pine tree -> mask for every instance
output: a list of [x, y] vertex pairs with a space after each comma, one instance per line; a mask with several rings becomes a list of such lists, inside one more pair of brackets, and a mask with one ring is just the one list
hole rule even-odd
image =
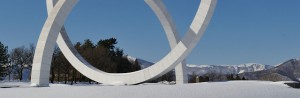
[[233, 75], [234, 74], [229, 74], [231, 75], [227, 75], [227, 80], [235, 80], [235, 79]]
[[243, 80], [247, 80], [244, 76], [242, 79]]
[[[124, 56], [124, 52], [122, 48], [116, 47], [117, 41], [117, 39], [113, 38], [109, 38], [111, 39], [106, 39], [98, 41], [98, 43], [94, 44], [90, 39], [86, 39], [83, 43], [78, 42], [73, 45], [78, 52], [85, 60], [96, 68], [102, 71], [110, 73], [126, 73], [136, 71], [141, 69], [140, 65], [139, 65], [138, 61], [132, 62], [131, 62], [125, 57]], [[53, 56], [52, 64], [51, 69], [51, 79], [50, 77], [51, 82], [57, 82], [55, 81], [61, 82], [63, 79], [65, 83], [70, 83], [72, 84], [78, 82], [91, 82], [93, 81], [89, 79], [80, 73], [72, 67], [70, 65], [68, 61], [64, 56], [61, 51], [57, 51]]]
[[9, 57], [8, 53], [7, 49], [8, 51], [8, 47], [3, 45], [0, 41], [0, 77], [4, 77], [7, 73], [6, 65], [8, 62], [8, 57]]
[[197, 76], [195, 72], [194, 71], [190, 77], [192, 78], [189, 79], [189, 83], [196, 83], [196, 78]]
[[116, 38], [109, 38], [111, 39], [107, 39], [98, 41], [97, 45], [100, 46], [101, 46], [108, 49], [113, 50], [114, 49], [116, 44], [118, 43]]

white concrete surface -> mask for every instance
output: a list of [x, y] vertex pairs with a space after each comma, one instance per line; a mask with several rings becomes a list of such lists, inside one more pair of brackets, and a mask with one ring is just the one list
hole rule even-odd
[[71, 11], [71, 10], [77, 2], [77, 0], [59, 0], [56, 5], [50, 13], [42, 29], [37, 45], [33, 62], [32, 75], [31, 77], [32, 85], [37, 86], [49, 86], [49, 78], [51, 62], [53, 53], [57, 38], [57, 36], [63, 25], [68, 15]]

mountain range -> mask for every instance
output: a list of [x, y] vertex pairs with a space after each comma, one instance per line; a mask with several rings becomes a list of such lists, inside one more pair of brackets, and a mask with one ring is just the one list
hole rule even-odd
[[239, 74], [247, 72], [253, 72], [265, 70], [273, 68], [273, 66], [260, 64], [252, 63], [247, 63], [249, 64], [233, 65], [193, 65], [187, 64], [187, 68], [189, 75], [195, 74], [198, 75], [203, 75], [207, 73], [215, 73], [224, 75], [229, 74]]
[[[251, 63], [236, 65], [197, 65], [187, 64], [187, 70], [189, 75], [204, 75], [208, 73], [213, 73], [222, 75], [233, 74], [237, 74], [242, 77], [244, 77], [251, 80], [258, 80], [279, 81], [299, 81], [300, 77], [300, 59], [291, 59], [275, 66], [255, 63]], [[140, 65], [142, 69], [146, 68], [154, 64], [154, 63], [141, 59], [128, 56], [127, 55], [128, 60], [132, 62], [133, 62], [137, 61]]]
[[260, 80], [277, 81], [298, 81], [299, 83], [300, 75], [300, 59], [292, 59], [280, 64], [273, 68], [267, 70], [263, 70], [254, 72], [247, 72], [240, 74], [240, 75], [252, 80]]

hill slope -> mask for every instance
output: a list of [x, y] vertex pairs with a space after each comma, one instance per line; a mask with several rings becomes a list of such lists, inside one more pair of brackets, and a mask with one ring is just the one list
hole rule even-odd
[[259, 71], [255, 72], [250, 72], [239, 74], [242, 76], [244, 76], [249, 79], [254, 80], [260, 80], [277, 81], [299, 81], [300, 77], [300, 60], [298, 59], [291, 59], [273, 68], [266, 70]]

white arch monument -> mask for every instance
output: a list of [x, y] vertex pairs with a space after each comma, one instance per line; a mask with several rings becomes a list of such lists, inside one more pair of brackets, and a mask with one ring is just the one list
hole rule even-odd
[[184, 37], [180, 41], [177, 32], [171, 18], [161, 0], [146, 0], [147, 4], [151, 7], [158, 17], [166, 33], [172, 49], [168, 54], [159, 61], [153, 65], [145, 69], [139, 71], [128, 73], [121, 74], [109, 73], [104, 72], [94, 67], [90, 64], [77, 52], [69, 38], [63, 25], [67, 17], [77, 2], [79, 0], [47, 0], [48, 17], [44, 25], [39, 38], [36, 49], [33, 64], [31, 80], [32, 86], [45, 87], [49, 86], [50, 67], [53, 53], [56, 42], [62, 52], [75, 69], [87, 77], [91, 79], [100, 83], [116, 85], [137, 84], [151, 79], [156, 78], [170, 71], [176, 67], [176, 76], [178, 80], [183, 82], [187, 80], [185, 74], [184, 68], [182, 67], [184, 64], [184, 60], [197, 44], [204, 33], [210, 21], [214, 11], [217, 1], [218, 0], [202, 0], [194, 19], [189, 29]]

